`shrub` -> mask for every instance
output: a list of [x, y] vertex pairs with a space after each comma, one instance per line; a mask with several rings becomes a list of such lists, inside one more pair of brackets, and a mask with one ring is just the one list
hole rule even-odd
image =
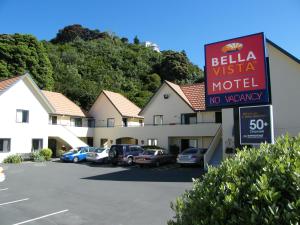
[[45, 148], [39, 151], [40, 155], [44, 157], [45, 159], [45, 160], [49, 161], [51, 158], [52, 154], [52, 150], [48, 148]]
[[6, 158], [5, 158], [3, 162], [6, 163], [21, 163], [22, 161], [22, 157], [20, 155], [16, 154], [12, 155], [10, 155]]
[[32, 160], [35, 162], [44, 162], [45, 161], [45, 157], [39, 152], [41, 151], [35, 151], [37, 152], [32, 152], [31, 155]]
[[171, 208], [175, 211], [176, 215], [174, 219], [168, 222], [169, 225], [183, 225], [222, 224], [285, 224], [299, 224], [300, 218], [300, 137], [292, 138], [287, 136], [277, 139], [275, 145], [267, 144], [261, 144], [260, 148], [245, 148], [237, 153], [235, 157], [223, 161], [219, 168], [210, 168], [207, 174], [200, 179], [195, 180], [193, 186], [192, 190], [186, 191], [181, 197], [177, 198], [176, 203], [171, 203]]

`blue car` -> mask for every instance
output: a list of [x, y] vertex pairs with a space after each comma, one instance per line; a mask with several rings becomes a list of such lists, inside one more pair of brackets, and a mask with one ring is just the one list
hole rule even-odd
[[77, 162], [86, 160], [86, 153], [94, 150], [94, 148], [90, 147], [81, 147], [77, 149], [72, 149], [69, 151], [63, 154], [60, 158], [62, 161], [67, 161], [77, 163]]

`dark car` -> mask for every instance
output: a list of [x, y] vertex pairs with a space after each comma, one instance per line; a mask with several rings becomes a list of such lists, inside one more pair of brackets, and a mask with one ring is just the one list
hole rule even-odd
[[133, 160], [135, 156], [137, 156], [145, 150], [140, 146], [136, 145], [124, 144], [118, 144], [116, 145], [112, 145], [109, 151], [109, 160], [113, 165], [122, 164], [132, 165], [134, 161]]
[[134, 161], [135, 163], [140, 165], [141, 166], [148, 165], [152, 165], [159, 166], [163, 164], [172, 163], [176, 161], [176, 159], [174, 155], [169, 154], [165, 151], [158, 149], [149, 149], [147, 150], [146, 150], [138, 156], [134, 157]]

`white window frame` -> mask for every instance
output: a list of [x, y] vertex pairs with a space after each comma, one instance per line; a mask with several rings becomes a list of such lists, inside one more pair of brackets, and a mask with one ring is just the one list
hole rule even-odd
[[[43, 148], [43, 138], [33, 138], [32, 141], [32, 149], [31, 147], [32, 151], [33, 152], [37, 151]], [[33, 142], [34, 141], [39, 141], [39, 143], [38, 146], [39, 144], [38, 149], [34, 149]]]
[[107, 127], [115, 127], [115, 118], [107, 118]]
[[147, 140], [147, 144], [150, 146], [158, 146], [158, 140], [154, 138], [149, 139]]
[[[29, 110], [17, 109], [16, 112], [16, 122], [19, 123], [29, 123]], [[27, 112], [27, 116], [24, 120], [24, 112]]]
[[[10, 152], [11, 148], [11, 139], [9, 138], [0, 138], [0, 142], [2, 145], [2, 146], [0, 145], [0, 153], [5, 153]], [[6, 141], [6, 149], [4, 149], [5, 143]]]
[[163, 115], [154, 115], [153, 118], [153, 124], [156, 125], [163, 125]]

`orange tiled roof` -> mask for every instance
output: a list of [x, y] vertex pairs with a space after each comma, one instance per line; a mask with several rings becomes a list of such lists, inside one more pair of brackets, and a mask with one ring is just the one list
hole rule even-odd
[[182, 91], [188, 100], [192, 107], [195, 111], [201, 110], [205, 110], [205, 87], [204, 83], [197, 83], [199, 84], [181, 85], [180, 87]]
[[103, 92], [115, 107], [119, 112], [122, 116], [127, 117], [144, 118], [138, 115], [141, 109], [121, 94], [109, 91], [103, 90]]
[[55, 109], [55, 113], [61, 115], [67, 115], [74, 116], [85, 117], [86, 115], [86, 113], [77, 105], [61, 93], [48, 91], [42, 90], [42, 92], [54, 108]]
[[183, 85], [178, 85], [168, 81], [164, 81], [187, 103], [194, 111], [204, 110], [206, 109], [205, 104], [205, 88], [204, 83], [193, 84]]
[[4, 91], [12, 85], [21, 79], [22, 79], [23, 76], [18, 76], [10, 78], [9, 78], [2, 80], [0, 80], [0, 93]]

